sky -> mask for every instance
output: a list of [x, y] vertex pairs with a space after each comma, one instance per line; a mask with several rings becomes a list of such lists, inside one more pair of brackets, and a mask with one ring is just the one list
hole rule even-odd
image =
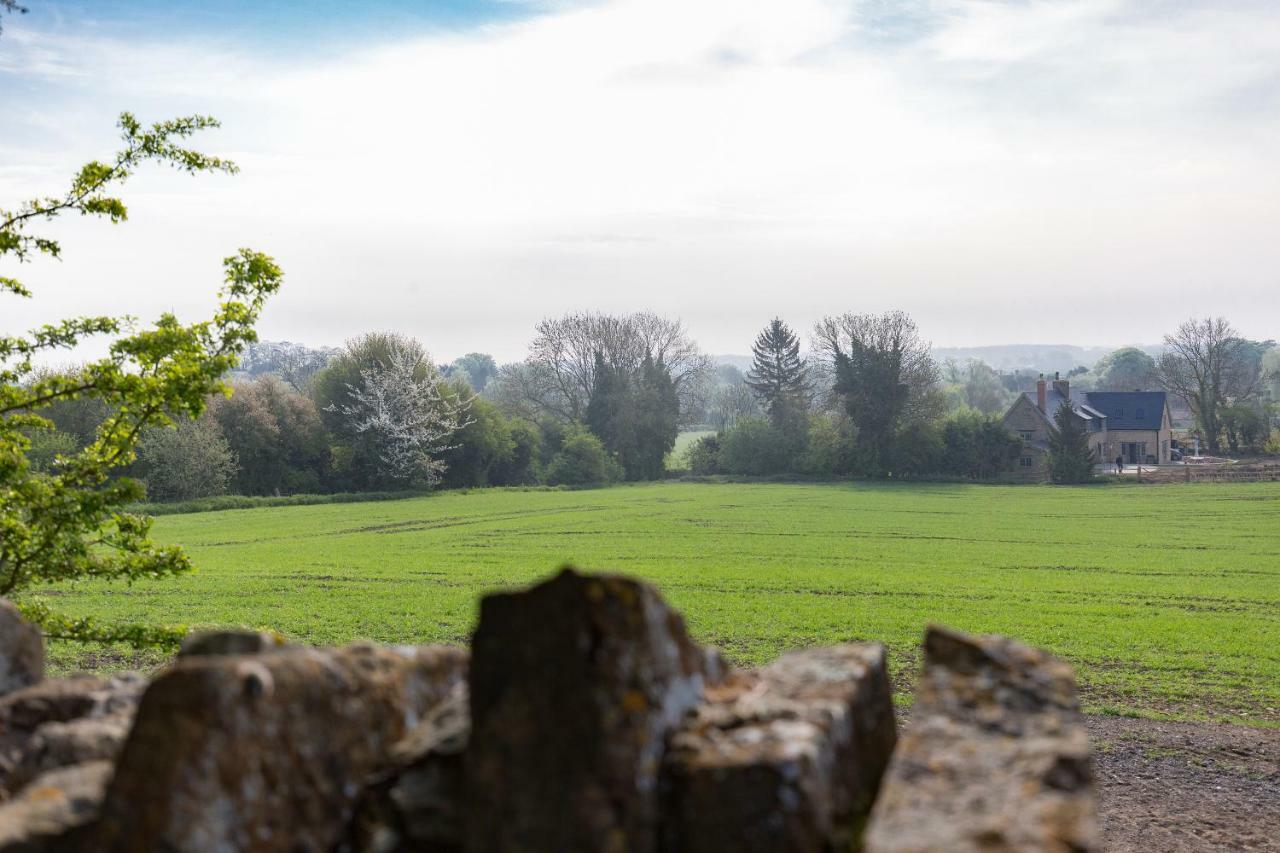
[[127, 109], [146, 121], [199, 112], [223, 121], [194, 145], [237, 161], [240, 175], [194, 177], [150, 167], [122, 189], [131, 217], [122, 226], [76, 217], [45, 228], [64, 241], [64, 260], [0, 266], [36, 291], [36, 299], [0, 302], [0, 334], [80, 313], [208, 315], [221, 279], [220, 259], [245, 245], [277, 257], [287, 281], [258, 324], [263, 338], [332, 346], [362, 331], [392, 329], [420, 337], [441, 362], [477, 349], [509, 361], [523, 356], [538, 318], [576, 310], [651, 311], [681, 317], [708, 353], [741, 353], [773, 315], [807, 331], [821, 315], [905, 309], [939, 347], [1033, 342], [1098, 346], [1155, 342], [1187, 317], [1223, 314], [1250, 338], [1280, 337], [1280, 4], [1267, 0], [457, 0], [364, 2], [25, 0], [29, 14], [4, 17], [0, 45], [0, 207], [60, 190], [79, 164], [115, 151], [117, 114]]

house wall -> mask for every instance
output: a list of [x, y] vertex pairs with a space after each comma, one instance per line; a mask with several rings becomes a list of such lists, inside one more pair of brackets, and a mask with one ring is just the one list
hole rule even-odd
[[1034, 403], [1025, 396], [1021, 396], [1006, 414], [1003, 420], [1004, 425], [1017, 435], [1029, 431], [1030, 435], [1021, 435], [1025, 439], [1035, 441], [1047, 441], [1049, 437], [1049, 428], [1048, 424]]
[[[1025, 482], [1048, 482], [1050, 478], [1050, 472], [1048, 462], [1048, 454], [1039, 448], [1024, 446], [1018, 461], [1009, 475], [1009, 479]], [[1021, 463], [1023, 459], [1030, 459], [1030, 466], [1025, 466]]]
[[[1047, 454], [1039, 448], [1029, 446], [1025, 442], [1034, 441], [1047, 442], [1049, 435], [1049, 426], [1034, 403], [1023, 395], [1014, 404], [1003, 418], [1003, 424], [1014, 434], [1024, 438], [1024, 445], [1019, 461], [1012, 473], [1013, 479], [1035, 482], [1043, 482], [1049, 478], [1048, 459]], [[1028, 467], [1023, 465], [1022, 459], [1030, 459], [1032, 464]]]
[[1107, 432], [1106, 452], [1101, 458], [1105, 461], [1113, 461], [1120, 453], [1122, 444], [1132, 442], [1147, 442], [1147, 454], [1155, 456], [1158, 464], [1168, 464], [1170, 460], [1170, 448], [1171, 430], [1167, 428], [1159, 430], [1111, 430]]

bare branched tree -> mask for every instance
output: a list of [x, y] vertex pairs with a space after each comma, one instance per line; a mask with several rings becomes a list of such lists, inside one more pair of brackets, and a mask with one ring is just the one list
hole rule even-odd
[[453, 447], [448, 442], [457, 431], [470, 423], [465, 417], [473, 398], [462, 399], [441, 394], [442, 377], [428, 359], [424, 376], [424, 362], [399, 349], [393, 349], [387, 363], [361, 369], [361, 385], [347, 385], [350, 402], [329, 407], [343, 414], [356, 434], [367, 434], [374, 438], [383, 474], [395, 480], [436, 484], [444, 472], [445, 464], [439, 457]]
[[[833, 393], [836, 362], [841, 354], [848, 355], [856, 351], [880, 353], [894, 365], [897, 382], [905, 386], [905, 397], [901, 414], [907, 420], [928, 420], [940, 415], [943, 404], [938, 388], [941, 371], [932, 356], [930, 344], [922, 338], [913, 320], [905, 312], [893, 311], [882, 314], [847, 314], [824, 318], [815, 325], [812, 340], [812, 349], [815, 354], [813, 367], [820, 384], [825, 386], [829, 395]], [[839, 405], [839, 400], [830, 398], [828, 404]]]
[[517, 392], [534, 411], [568, 421], [582, 421], [595, 381], [596, 352], [600, 354], [606, 366], [629, 373], [640, 370], [647, 358], [668, 370], [680, 401], [682, 420], [699, 411], [706, 379], [713, 367], [712, 360], [697, 348], [680, 321], [643, 312], [625, 315], [578, 313], [541, 320], [527, 361], [518, 368], [505, 368], [502, 375], [508, 393]]
[[1182, 398], [1195, 416], [1210, 453], [1218, 453], [1223, 425], [1221, 410], [1232, 403], [1251, 398], [1259, 393], [1266, 378], [1250, 343], [1241, 337], [1225, 318], [1211, 318], [1192, 319], [1182, 323], [1175, 333], [1164, 337], [1166, 350], [1156, 364], [1157, 377], [1164, 388]]

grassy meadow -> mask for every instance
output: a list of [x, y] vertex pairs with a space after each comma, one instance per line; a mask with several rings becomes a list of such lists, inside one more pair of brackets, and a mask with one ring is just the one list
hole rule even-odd
[[[366, 638], [387, 642], [466, 642], [482, 592], [537, 580], [565, 563], [632, 574], [653, 581], [684, 614], [694, 635], [742, 663], [767, 661], [784, 650], [805, 645], [876, 639], [889, 644], [899, 690], [909, 690], [924, 624], [932, 621], [974, 632], [1004, 632], [1053, 651], [1076, 663], [1090, 711], [1280, 724], [1280, 484], [1085, 487], [853, 484], [716, 484], [672, 482], [579, 491], [484, 490], [393, 501], [249, 509], [166, 516], [156, 520], [157, 539], [186, 545], [199, 569], [190, 575], [126, 587], [89, 584], [56, 591], [60, 608], [113, 619], [274, 628], [293, 638], [324, 644]], [[59, 667], [122, 664], [113, 651], [55, 645], [52, 652]]]

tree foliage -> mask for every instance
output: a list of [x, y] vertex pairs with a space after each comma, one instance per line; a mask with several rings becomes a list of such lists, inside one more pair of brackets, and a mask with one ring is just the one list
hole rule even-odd
[[898, 430], [910, 425], [935, 421], [943, 405], [938, 389], [939, 370], [930, 353], [930, 347], [920, 336], [914, 321], [903, 312], [890, 312], [882, 315], [850, 314], [820, 320], [815, 329], [815, 341], [834, 377], [833, 392], [849, 415], [872, 468], [883, 465]]
[[806, 364], [800, 355], [799, 337], [779, 318], [774, 318], [757, 337], [752, 347], [753, 363], [745, 382], [760, 400], [775, 427], [786, 429], [802, 418], [808, 408], [811, 391]]
[[274, 375], [264, 375], [254, 380], [236, 384], [230, 398], [214, 398], [210, 412], [239, 462], [234, 484], [236, 493], [246, 495], [282, 495], [322, 491], [330, 464], [329, 439], [314, 402]]
[[1212, 318], [1192, 319], [1181, 324], [1176, 332], [1165, 337], [1166, 350], [1157, 363], [1157, 375], [1165, 388], [1181, 397], [1191, 409], [1211, 454], [1219, 453], [1223, 428], [1222, 409], [1236, 402], [1246, 400], [1258, 394], [1263, 386], [1265, 378], [1261, 365], [1262, 351], [1251, 342], [1241, 338], [1229, 322], [1222, 318]]
[[136, 468], [145, 482], [147, 498], [153, 501], [184, 501], [227, 494], [235, 478], [238, 468], [236, 455], [222, 433], [216, 421], [206, 416], [193, 420], [180, 421], [174, 428], [156, 428], [145, 431], [139, 446]]
[[1091, 481], [1094, 476], [1094, 467], [1097, 461], [1095, 454], [1089, 444], [1089, 436], [1081, 419], [1077, 417], [1070, 403], [1065, 400], [1054, 413], [1055, 430], [1049, 432], [1049, 464], [1051, 481], [1058, 484], [1079, 484]]
[[672, 380], [665, 366], [646, 357], [637, 370], [627, 370], [609, 363], [598, 352], [592, 392], [585, 413], [585, 425], [598, 437], [609, 452], [616, 455], [628, 480], [648, 480], [660, 478], [664, 471], [666, 454], [673, 448], [679, 427], [679, 400]]
[[[129, 318], [79, 317], [40, 327], [25, 335], [0, 337], [0, 595], [19, 595], [33, 586], [89, 578], [130, 581], [179, 573], [191, 567], [187, 557], [178, 547], [157, 545], [149, 539], [150, 519], [125, 512], [121, 507], [142, 497], [141, 484], [112, 474], [134, 461], [144, 431], [201, 415], [210, 394], [226, 392], [222, 378], [255, 335], [253, 326], [267, 298], [280, 287], [281, 270], [265, 255], [244, 249], [224, 261], [225, 281], [221, 303], [213, 319], [185, 326], [167, 312], [150, 328], [138, 330]], [[213, 119], [193, 115], [145, 127], [127, 112], [119, 120], [124, 145], [110, 162], [92, 161], [80, 169], [63, 195], [31, 199], [14, 210], [0, 210], [0, 254], [20, 262], [61, 253], [59, 242], [30, 229], [67, 212], [102, 217], [118, 223], [127, 219], [127, 207], [110, 191], [147, 161], [169, 164], [188, 173], [236, 170], [232, 163], [182, 147], [182, 140], [201, 130], [218, 126]], [[31, 432], [52, 429], [53, 423], [39, 413], [55, 404], [87, 398], [101, 400], [108, 412], [88, 444], [74, 453], [58, 455], [49, 472], [34, 471], [28, 456]], [[101, 626], [91, 621], [63, 619], [45, 604], [23, 594], [19, 605], [53, 637], [144, 642], [175, 638], [173, 633], [137, 626]], [[36, 359], [98, 335], [113, 336], [106, 356], [65, 373], [38, 373]], [[0, 276], [0, 293], [23, 297], [32, 295], [16, 278]]]
[[597, 437], [583, 429], [573, 428], [565, 438], [559, 451], [548, 466], [547, 480], [550, 485], [600, 485], [618, 481], [623, 475], [622, 468]]
[[439, 482], [447, 464], [441, 456], [452, 447], [450, 440], [467, 422], [466, 415], [472, 399], [444, 393], [443, 379], [425, 354], [417, 356], [403, 349], [395, 349], [386, 363], [378, 363], [361, 369], [359, 383], [347, 384], [347, 401], [332, 404], [334, 410], [344, 418], [352, 433], [368, 439], [375, 455], [377, 471], [383, 477], [396, 483], [433, 485]]
[[3, 32], [3, 13], [10, 13], [25, 14], [29, 11], [26, 7], [18, 3], [17, 0], [0, 0], [0, 32]]
[[1096, 377], [1097, 390], [1120, 391], [1130, 391], [1146, 389], [1156, 378], [1156, 362], [1148, 353], [1134, 347], [1125, 347], [1114, 351], [1100, 359], [1092, 371]]

